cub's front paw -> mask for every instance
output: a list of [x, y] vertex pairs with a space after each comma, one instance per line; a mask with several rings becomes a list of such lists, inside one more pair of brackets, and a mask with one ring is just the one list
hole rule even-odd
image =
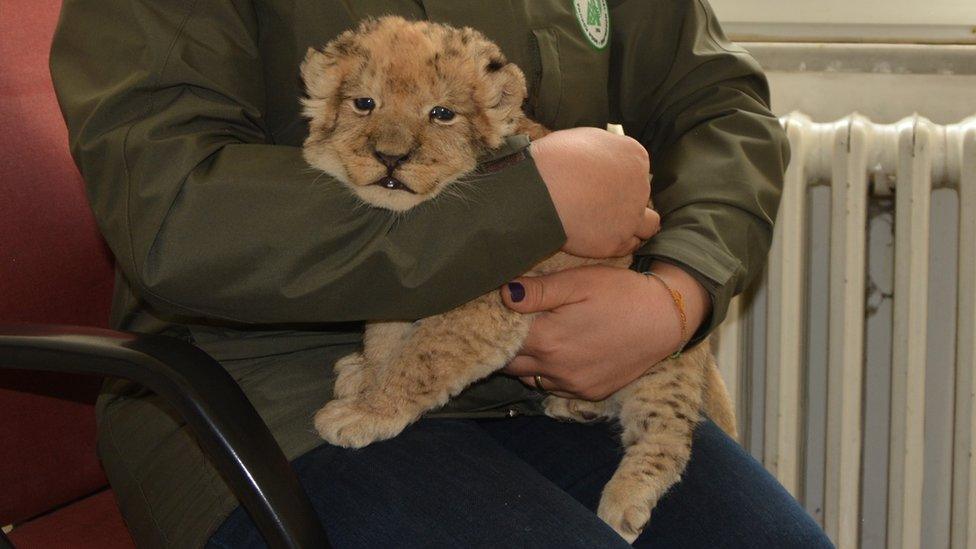
[[315, 428], [322, 438], [334, 445], [350, 448], [361, 448], [374, 442], [391, 438], [399, 434], [410, 422], [411, 418], [407, 417], [390, 407], [385, 407], [372, 402], [368, 404], [357, 398], [343, 398], [328, 402], [325, 406], [316, 413], [314, 420]]
[[595, 402], [551, 396], [545, 400], [545, 415], [558, 419], [585, 423], [604, 419], [608, 419], [610, 416], [607, 401]]
[[650, 520], [651, 512], [657, 501], [648, 501], [641, 496], [646, 492], [636, 482], [623, 479], [614, 476], [605, 487], [598, 508], [598, 516], [612, 528], [629, 543], [633, 543]]
[[366, 384], [367, 378], [367, 365], [362, 353], [358, 352], [345, 356], [339, 359], [332, 368], [335, 374], [335, 380], [333, 390], [334, 397], [339, 399], [356, 395], [363, 389]]

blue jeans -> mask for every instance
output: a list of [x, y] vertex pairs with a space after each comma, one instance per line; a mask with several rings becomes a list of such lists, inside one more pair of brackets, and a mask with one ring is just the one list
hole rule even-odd
[[[396, 438], [353, 451], [323, 445], [295, 460], [295, 468], [335, 547], [465, 547], [548, 547], [559, 548], [627, 547], [626, 543], [594, 514], [602, 490], [623, 455], [611, 423], [588, 425], [560, 422], [544, 417], [521, 417], [510, 419], [423, 419]], [[832, 546], [821, 529], [764, 468], [709, 420], [696, 430], [691, 460], [682, 481], [660, 500], [645, 531], [636, 542], [635, 547], [732, 547], [799, 548]], [[264, 542], [247, 513], [239, 507], [213, 535], [207, 547], [234, 548], [264, 547]]]

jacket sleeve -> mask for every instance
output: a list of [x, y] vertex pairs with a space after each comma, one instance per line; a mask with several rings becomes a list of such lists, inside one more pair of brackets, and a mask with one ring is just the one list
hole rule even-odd
[[704, 285], [712, 299], [712, 316], [692, 339], [702, 339], [724, 319], [730, 300], [761, 272], [768, 253], [785, 170], [789, 155], [788, 141], [776, 117], [769, 110], [768, 86], [759, 66], [746, 51], [727, 40], [705, 0], [624, 0], [612, 4], [611, 20], [613, 24], [611, 95], [616, 101], [614, 116], [620, 120], [627, 134], [637, 137], [651, 153], [653, 164], [653, 203], [662, 216], [662, 230], [639, 251], [635, 267], [644, 271], [654, 258], [682, 266]]
[[59, 101], [68, 125], [72, 153], [86, 181], [88, 195], [102, 231], [127, 279], [157, 310], [175, 314], [258, 323], [320, 322], [371, 319], [412, 319], [447, 310], [513, 278], [561, 246], [566, 236], [531, 157], [479, 180], [477, 200], [436, 199], [400, 216], [383, 210], [361, 207], [335, 180], [306, 166], [299, 148], [275, 144], [268, 131], [264, 109], [265, 83], [257, 22], [250, 1], [65, 0], [52, 51], [51, 68]]

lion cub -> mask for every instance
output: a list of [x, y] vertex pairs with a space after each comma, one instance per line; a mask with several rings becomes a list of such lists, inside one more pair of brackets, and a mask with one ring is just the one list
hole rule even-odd
[[[504, 137], [521, 133], [537, 139], [549, 132], [520, 111], [527, 92], [522, 70], [506, 60], [499, 48], [476, 30], [386, 17], [363, 22], [356, 30], [344, 32], [320, 51], [310, 49], [301, 68], [307, 91], [303, 112], [310, 120], [310, 133], [304, 144], [304, 156], [311, 165], [338, 178], [367, 205], [403, 212], [439, 194], [449, 185], [476, 171], [478, 157], [502, 144]], [[413, 322], [368, 322], [362, 352], [344, 357], [336, 365], [335, 397], [315, 415], [315, 427], [324, 439], [336, 445], [355, 448], [393, 437], [426, 412], [440, 406], [474, 382], [505, 366], [521, 346], [533, 318], [506, 309], [495, 290], [449, 312]], [[549, 416], [577, 421], [616, 418], [623, 427], [622, 441], [627, 453], [604, 490], [597, 514], [630, 542], [643, 530], [658, 499], [679, 479], [689, 458], [693, 431], [704, 409], [734, 437], [731, 406], [706, 342], [673, 359], [667, 360], [602, 403], [547, 396], [544, 405]], [[627, 268], [632, 257], [592, 261], [557, 252], [526, 274], [539, 275], [587, 264], [604, 264]]]

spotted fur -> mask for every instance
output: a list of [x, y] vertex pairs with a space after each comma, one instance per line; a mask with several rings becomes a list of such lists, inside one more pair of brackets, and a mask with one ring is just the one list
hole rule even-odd
[[[367, 21], [334, 39], [322, 51], [310, 50], [301, 68], [308, 96], [303, 102], [311, 129], [303, 150], [309, 164], [336, 177], [368, 205], [402, 212], [434, 197], [475, 171], [479, 155], [500, 145], [505, 136], [523, 132], [535, 140], [549, 132], [523, 114], [520, 107], [527, 94], [522, 70], [508, 62], [499, 48], [476, 30], [386, 17]], [[527, 335], [532, 318], [509, 310], [494, 291], [448, 312], [415, 322], [374, 322], [367, 324], [362, 352], [345, 357], [336, 364], [335, 397], [316, 414], [314, 424], [321, 436], [333, 444], [355, 448], [395, 436], [426, 412], [443, 405], [470, 384], [504, 367], [515, 355]], [[598, 514], [630, 542], [643, 530], [657, 501], [680, 477], [690, 456], [692, 434], [704, 411], [735, 437], [735, 425], [730, 401], [706, 342], [649, 369], [648, 373], [601, 403], [548, 396], [544, 405], [549, 416], [574, 421], [619, 420], [625, 456], [603, 493]], [[526, 274], [539, 275], [588, 264], [603, 264], [626, 268], [632, 257], [593, 261], [558, 252]], [[447, 125], [431, 117], [433, 107], [449, 107], [457, 116]], [[366, 114], [356, 110], [355, 98], [372, 98], [377, 106]], [[377, 151], [406, 158], [392, 167], [377, 156]], [[390, 189], [378, 183], [390, 176], [406, 188]]]

